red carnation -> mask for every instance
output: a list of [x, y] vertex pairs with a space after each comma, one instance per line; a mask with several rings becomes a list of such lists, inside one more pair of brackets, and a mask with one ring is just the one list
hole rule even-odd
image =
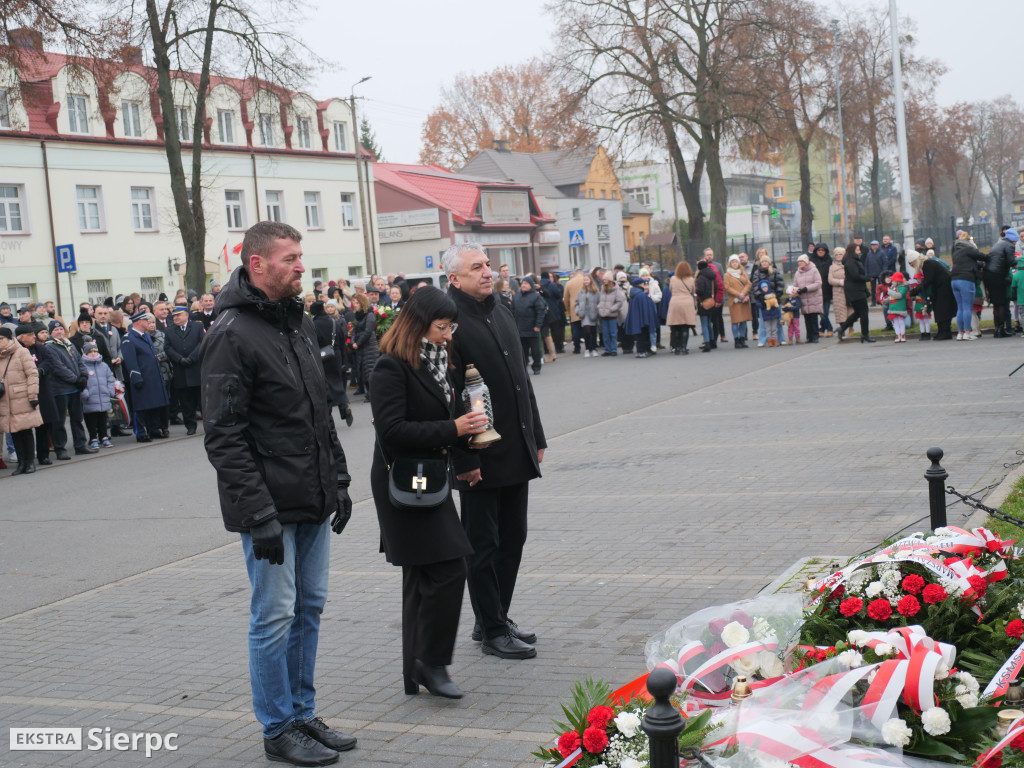
[[907, 617], [913, 617], [920, 611], [921, 605], [917, 598], [911, 595], [907, 595], [900, 599], [897, 605], [897, 609], [900, 614]]
[[916, 574], [910, 574], [903, 579], [902, 584], [903, 590], [907, 593], [913, 595], [919, 594], [925, 586], [925, 582], [923, 578]]
[[948, 596], [943, 587], [937, 584], [931, 584], [924, 587], [922, 594], [925, 603], [932, 604], [936, 604], [945, 600]]
[[974, 590], [977, 597], [983, 597], [987, 589], [987, 582], [982, 576], [973, 575], [968, 578], [968, 582]]
[[614, 718], [614, 711], [609, 707], [601, 705], [593, 707], [588, 714], [587, 719], [588, 725], [603, 729], [607, 728], [607, 723]]
[[558, 751], [566, 758], [580, 746], [581, 741], [579, 733], [575, 731], [569, 731], [562, 734], [559, 738], [557, 744]]
[[841, 584], [833, 591], [829, 600], [836, 601], [841, 599], [845, 593], [845, 586]]
[[1007, 624], [1005, 631], [1008, 636], [1013, 638], [1020, 639], [1024, 634], [1024, 623], [1019, 619], [1015, 619]]
[[854, 597], [843, 600], [840, 604], [839, 608], [841, 615], [849, 617], [859, 613], [862, 609], [864, 604], [861, 598]]
[[589, 752], [596, 754], [600, 754], [607, 747], [609, 740], [606, 732], [604, 728], [594, 727], [588, 727], [584, 732], [582, 741], [585, 749]]
[[1003, 761], [1003, 756], [1001, 751], [1000, 751], [993, 754], [984, 761], [981, 765], [985, 768], [1001, 768]]
[[989, 540], [987, 543], [987, 549], [990, 553], [994, 553], [998, 552], [1002, 550], [1005, 543], [999, 540]]
[[877, 621], [884, 621], [889, 619], [892, 614], [892, 607], [888, 600], [879, 598], [868, 604], [867, 611], [868, 617]]
[[729, 623], [726, 619], [720, 618], [716, 618], [709, 622], [709, 630], [713, 636], [720, 637], [725, 627]]
[[1016, 736], [1010, 743], [1009, 747], [1019, 750], [1024, 750], [1024, 733]]
[[752, 627], [753, 621], [749, 615], [741, 610], [735, 610], [730, 617], [730, 622], [737, 622], [747, 628]]

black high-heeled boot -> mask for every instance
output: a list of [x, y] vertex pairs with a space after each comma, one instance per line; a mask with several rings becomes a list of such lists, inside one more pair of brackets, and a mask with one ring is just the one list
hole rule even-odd
[[413, 672], [406, 682], [406, 692], [409, 693], [409, 682], [424, 686], [432, 695], [455, 699], [463, 698], [463, 693], [448, 675], [446, 667], [426, 665], [418, 659], [414, 663]]

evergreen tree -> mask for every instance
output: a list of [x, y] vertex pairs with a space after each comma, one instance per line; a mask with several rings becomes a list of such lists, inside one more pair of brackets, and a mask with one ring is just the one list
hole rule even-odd
[[377, 144], [374, 130], [364, 114], [360, 121], [360, 142], [363, 148], [373, 153], [377, 160], [381, 162], [385, 161], [381, 147]]

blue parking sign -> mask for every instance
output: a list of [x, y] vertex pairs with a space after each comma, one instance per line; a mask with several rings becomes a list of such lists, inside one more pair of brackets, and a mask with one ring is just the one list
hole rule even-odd
[[433, 268], [433, 259], [432, 255], [425, 255], [425, 266], [428, 270]]
[[64, 273], [77, 271], [75, 259], [74, 248], [72, 244], [60, 245], [56, 247], [56, 253], [58, 265], [58, 272]]

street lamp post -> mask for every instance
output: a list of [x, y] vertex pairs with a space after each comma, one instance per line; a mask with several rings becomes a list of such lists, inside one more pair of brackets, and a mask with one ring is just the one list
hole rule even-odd
[[836, 88], [838, 118], [840, 181], [841, 185], [840, 194], [840, 213], [842, 228], [842, 243], [851, 242], [848, 236], [847, 201], [847, 189], [845, 167], [844, 137], [841, 98], [841, 91], [839, 71], [839, 48], [838, 44], [839, 28], [839, 20], [833, 19], [831, 23], [831, 28], [833, 35], [833, 54]]
[[905, 252], [908, 260], [914, 251], [914, 227], [911, 196], [904, 101], [896, 0], [890, 0], [889, 7], [892, 55], [892, 62], [898, 149], [900, 170], [902, 223]]
[[369, 200], [365, 199], [363, 181], [360, 144], [359, 140], [355, 98], [354, 91], [355, 87], [371, 79], [371, 76], [365, 76], [353, 85], [350, 92], [350, 107], [352, 115], [353, 148], [356, 163], [358, 196], [364, 243], [364, 253], [367, 278], [371, 277], [374, 273], [374, 268], [369, 227]]

